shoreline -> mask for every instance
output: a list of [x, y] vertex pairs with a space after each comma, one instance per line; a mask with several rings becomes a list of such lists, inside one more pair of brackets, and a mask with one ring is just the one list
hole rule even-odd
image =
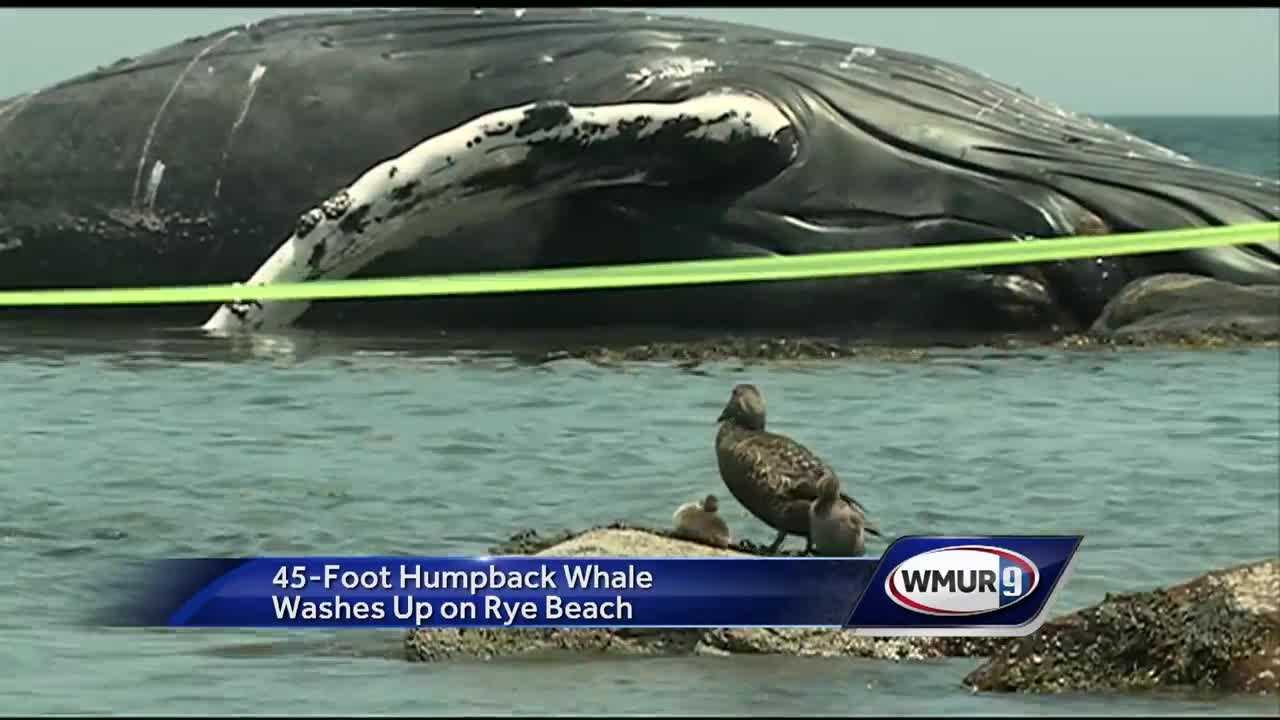
[[659, 341], [626, 345], [587, 345], [547, 351], [527, 357], [535, 364], [546, 364], [566, 360], [578, 360], [605, 367], [624, 363], [645, 362], [669, 363], [686, 368], [719, 361], [779, 362], [835, 361], [861, 359], [892, 361], [923, 361], [942, 352], [1015, 352], [1044, 351], [1121, 353], [1125, 352], [1204, 351], [1255, 349], [1280, 349], [1280, 337], [1214, 334], [1195, 337], [1156, 334], [1119, 338], [1074, 333], [1060, 338], [1047, 339], [1030, 336], [1002, 336], [965, 343], [908, 344], [844, 339], [834, 336], [724, 336], [688, 341]]

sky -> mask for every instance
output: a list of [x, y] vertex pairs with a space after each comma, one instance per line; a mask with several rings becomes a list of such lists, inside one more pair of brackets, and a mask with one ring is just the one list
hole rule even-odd
[[[962, 64], [1078, 112], [1099, 115], [1280, 115], [1280, 9], [1114, 9], [1106, 8], [1036, 9], [688, 8], [661, 8], [653, 12], [719, 19], [921, 53]], [[0, 9], [0, 98], [34, 90], [120, 59], [229, 26], [304, 9], [232, 8], [208, 9]]]

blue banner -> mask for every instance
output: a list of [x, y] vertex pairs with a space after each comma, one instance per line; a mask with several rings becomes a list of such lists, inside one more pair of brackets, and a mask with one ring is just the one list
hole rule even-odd
[[1028, 537], [900, 538], [879, 558], [568, 558], [520, 556], [488, 557], [289, 557], [170, 560], [149, 564], [139, 582], [129, 582], [129, 599], [106, 619], [107, 624], [185, 627], [304, 628], [521, 627], [594, 628], [853, 627], [872, 634], [1024, 634], [1033, 631], [1068, 570], [1081, 537]]

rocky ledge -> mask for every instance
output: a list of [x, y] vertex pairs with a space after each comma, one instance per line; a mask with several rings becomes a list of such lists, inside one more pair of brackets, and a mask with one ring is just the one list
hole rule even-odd
[[966, 683], [977, 690], [1039, 692], [1115, 690], [1131, 691], [1168, 687], [1194, 688], [1253, 694], [1276, 693], [1280, 671], [1280, 561], [1269, 560], [1212, 572], [1168, 589], [1109, 596], [1100, 604], [1048, 622], [1031, 637], [1006, 642], [985, 664], [966, 677]]
[[1280, 347], [1280, 285], [1245, 286], [1194, 275], [1162, 274], [1133, 281], [1111, 300], [1090, 327], [1067, 331], [1032, 333], [932, 333], [926, 336], [882, 330], [857, 340], [835, 336], [733, 336], [655, 340], [638, 343], [615, 342], [604, 346], [563, 345], [553, 350], [539, 350], [527, 358], [538, 364], [574, 358], [606, 366], [630, 362], [669, 362], [685, 367], [726, 360], [762, 362], [865, 359], [903, 362], [928, 360], [940, 348], [990, 348], [1002, 350], [1050, 349], [1097, 351], [1136, 349], [1205, 349], [1227, 347]]
[[[518, 629], [426, 629], [409, 631], [405, 637], [406, 656], [410, 661], [485, 660], [571, 653], [643, 656], [765, 654], [886, 659], [895, 661], [969, 657], [990, 658], [964, 681], [975, 690], [1039, 692], [1151, 689], [1161, 687], [1192, 687], [1251, 693], [1276, 692], [1280, 661], [1280, 560], [1270, 560], [1213, 572], [1176, 587], [1108, 597], [1100, 604], [1051, 620], [1031, 637], [1015, 639], [954, 638], [881, 638], [857, 636], [835, 629], [671, 629], [602, 630]], [[762, 554], [762, 547], [745, 540], [725, 549], [673, 537], [670, 533], [618, 524], [577, 533], [564, 532], [547, 537], [526, 531], [490, 551], [494, 555], [595, 556], [748, 556]]]
[[1199, 276], [1182, 274], [1164, 274], [1144, 278], [1129, 284], [1109, 302], [1091, 328], [1088, 335], [1097, 339], [1139, 344], [1218, 344], [1269, 343], [1280, 340], [1280, 285], [1240, 285]]

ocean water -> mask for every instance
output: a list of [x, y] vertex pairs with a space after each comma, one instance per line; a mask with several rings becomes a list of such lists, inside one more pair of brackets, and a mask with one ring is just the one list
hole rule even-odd
[[[521, 529], [581, 528], [619, 519], [662, 526], [677, 504], [720, 488], [712, 451], [713, 421], [733, 384], [750, 380], [763, 388], [774, 424], [827, 456], [891, 534], [976, 531], [1084, 533], [1080, 563], [1054, 610], [1065, 612], [1119, 593], [1173, 583], [1219, 567], [1275, 556], [1280, 542], [1280, 356], [1275, 349], [1146, 352], [933, 350], [924, 359], [755, 364], [730, 361], [689, 369], [641, 363], [605, 368], [571, 360], [537, 365], [500, 353], [462, 353], [403, 338], [297, 334], [247, 348], [160, 327], [88, 332], [52, 326], [0, 326], [0, 560], [0, 713], [506, 714], [511, 713], [711, 714], [1126, 713], [1276, 713], [1275, 700], [1180, 694], [1034, 696], [969, 693], [960, 683], [977, 659], [918, 663], [777, 657], [647, 659], [571, 658], [422, 665], [404, 661], [395, 631], [298, 632], [120, 630], [86, 625], [93, 575], [124, 559], [186, 555], [479, 553]], [[1112, 121], [1202, 160], [1266, 176], [1280, 176], [1280, 120], [1264, 119], [1124, 118]], [[766, 541], [773, 534], [731, 502], [722, 505], [734, 533]]]

